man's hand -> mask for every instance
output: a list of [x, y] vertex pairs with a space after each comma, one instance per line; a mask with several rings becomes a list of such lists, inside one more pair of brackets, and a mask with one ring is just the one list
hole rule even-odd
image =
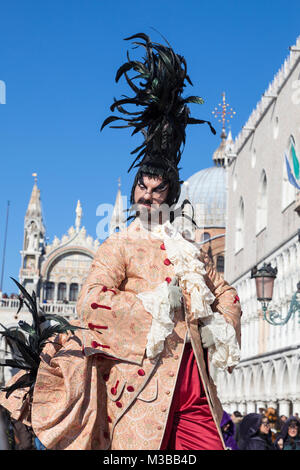
[[209, 327], [207, 326], [203, 326], [201, 327], [200, 328], [200, 334], [202, 342], [203, 347], [206, 349], [214, 345], [214, 338], [212, 333]]
[[182, 291], [180, 287], [178, 285], [178, 280], [176, 276], [172, 279], [172, 280], [169, 285], [169, 300], [171, 308], [175, 309], [181, 307], [182, 303]]

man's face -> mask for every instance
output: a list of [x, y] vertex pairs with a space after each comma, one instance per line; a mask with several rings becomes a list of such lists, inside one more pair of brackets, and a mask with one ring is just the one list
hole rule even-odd
[[134, 194], [134, 198], [135, 204], [139, 204], [150, 212], [152, 205], [152, 209], [156, 209], [165, 202], [168, 194], [169, 184], [160, 177], [161, 176], [153, 177], [143, 176], [138, 182], [136, 186]]

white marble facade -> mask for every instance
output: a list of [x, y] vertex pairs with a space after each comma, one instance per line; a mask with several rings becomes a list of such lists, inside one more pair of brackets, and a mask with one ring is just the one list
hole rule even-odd
[[218, 391], [225, 410], [232, 412], [236, 410], [247, 413], [271, 406], [277, 409], [278, 413], [288, 415], [300, 412], [300, 311], [291, 317], [288, 323], [282, 326], [272, 326], [262, 318], [261, 304], [257, 301], [255, 283], [251, 276], [251, 270], [256, 264], [259, 269], [264, 263], [269, 263], [278, 270], [274, 286], [273, 300], [268, 308], [280, 311], [283, 316], [287, 314], [292, 296], [297, 291], [297, 284], [300, 280], [300, 217], [296, 210], [299, 205], [299, 191], [288, 181], [285, 160], [285, 154], [289, 157], [292, 142], [300, 159], [300, 36], [292, 47], [288, 57], [251, 115], [248, 121], [234, 143], [234, 149], [228, 169], [228, 180], [226, 234], [225, 279], [236, 287], [241, 300], [242, 310], [242, 340], [241, 361], [231, 375], [226, 372], [219, 373], [217, 381]]

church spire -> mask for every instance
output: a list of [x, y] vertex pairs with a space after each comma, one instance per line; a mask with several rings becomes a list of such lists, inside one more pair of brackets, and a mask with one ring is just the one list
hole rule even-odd
[[45, 247], [45, 233], [46, 231], [43, 223], [41, 202], [40, 197], [40, 191], [37, 185], [37, 174], [33, 172], [34, 179], [34, 183], [24, 221], [24, 236], [23, 247], [21, 254], [22, 259], [19, 277], [20, 283], [24, 285], [30, 293], [34, 290], [37, 292], [37, 287], [39, 276], [39, 272], [41, 260]]
[[42, 218], [42, 211], [40, 197], [40, 191], [37, 186], [37, 174], [33, 172], [32, 176], [34, 176], [34, 183], [31, 195], [27, 209], [26, 213], [26, 217], [35, 217]]
[[110, 235], [116, 231], [120, 231], [124, 229], [126, 226], [126, 221], [124, 215], [124, 210], [123, 201], [121, 193], [121, 181], [119, 176], [118, 181], [118, 190], [112, 215], [109, 227], [109, 233]]
[[75, 212], [76, 212], [75, 226], [76, 232], [79, 232], [81, 222], [82, 214], [82, 208], [80, 202], [80, 200], [78, 200], [77, 205]]
[[226, 102], [225, 91], [222, 94], [222, 105], [220, 102], [218, 105], [220, 109], [219, 110], [217, 106], [212, 113], [217, 119], [218, 117], [219, 122], [222, 122], [222, 129], [220, 137], [221, 137], [221, 142], [219, 146], [216, 150], [213, 155], [213, 160], [216, 166], [225, 166], [226, 160], [226, 154], [228, 150], [232, 148], [233, 142], [231, 133], [231, 129], [227, 137], [225, 126], [225, 121], [229, 122], [228, 118], [232, 118], [236, 113], [232, 108], [228, 108], [229, 104]]

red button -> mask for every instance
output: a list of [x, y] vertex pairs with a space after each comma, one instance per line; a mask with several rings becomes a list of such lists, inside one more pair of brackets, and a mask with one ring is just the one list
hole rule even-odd
[[166, 249], [164, 244], [163, 242], [160, 246], [160, 248], [161, 250], [165, 250]]
[[88, 323], [88, 327], [92, 330], [97, 329], [108, 329], [108, 327], [106, 326], [100, 325], [96, 325], [92, 323]]
[[105, 286], [103, 286], [102, 289], [103, 292], [106, 292], [107, 291], [107, 287]]
[[167, 257], [164, 261], [164, 263], [167, 267], [168, 266], [172, 263], [171, 262]]
[[169, 277], [166, 277], [165, 280], [168, 284], [169, 283], [173, 280]]
[[133, 392], [134, 391], [134, 387], [132, 386], [128, 386], [127, 389], [129, 392]]
[[110, 416], [108, 416], [108, 422], [111, 423], [112, 423], [112, 420]]
[[103, 305], [98, 304], [96, 303], [92, 303], [91, 306], [92, 310], [93, 309], [101, 308], [111, 310], [111, 307]]
[[138, 375], [143, 376], [145, 375], [145, 371], [143, 369], [139, 369], [138, 371]]
[[111, 391], [112, 395], [116, 395], [117, 394], [117, 390], [114, 386], [112, 389], [111, 387]]
[[121, 402], [117, 401], [116, 404], [116, 405], [118, 408], [122, 408], [122, 406], [123, 406]]
[[92, 341], [91, 346], [94, 348], [100, 347], [105, 348], [109, 348], [109, 349], [111, 348], [107, 345], [104, 345], [100, 344], [95, 341]]

